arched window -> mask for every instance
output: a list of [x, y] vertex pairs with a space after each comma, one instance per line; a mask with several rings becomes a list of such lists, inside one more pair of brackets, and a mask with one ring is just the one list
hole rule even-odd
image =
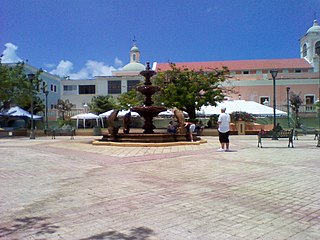
[[303, 55], [303, 57], [306, 57], [307, 55], [307, 46], [305, 43], [303, 46], [303, 51], [302, 49]]
[[133, 54], [132, 57], [133, 61], [136, 61], [136, 54]]
[[315, 54], [316, 54], [320, 56], [320, 41], [318, 41], [317, 43], [316, 41], [315, 48]]

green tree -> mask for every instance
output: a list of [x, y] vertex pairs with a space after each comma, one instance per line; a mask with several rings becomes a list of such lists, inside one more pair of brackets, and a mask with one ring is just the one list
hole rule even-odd
[[[34, 96], [33, 101], [33, 113], [36, 114], [40, 112], [44, 112], [45, 108], [45, 105], [43, 101], [40, 97], [36, 96]], [[26, 110], [30, 112], [31, 112], [31, 101], [23, 107]]]
[[196, 71], [187, 68], [181, 69], [177, 68], [175, 64], [171, 63], [171, 69], [164, 72], [160, 72], [156, 75], [154, 80], [155, 84], [162, 87], [161, 93], [157, 95], [158, 101], [171, 108], [175, 107], [188, 113], [190, 119], [196, 119], [196, 110], [200, 110], [201, 105], [209, 105], [216, 106], [218, 102], [222, 101], [224, 98], [224, 90], [220, 83], [225, 81], [229, 72], [227, 68], [223, 66], [222, 70], [214, 69], [210, 69], [210, 71], [202, 71], [204, 70]]
[[119, 105], [119, 108], [122, 109], [128, 109], [131, 107], [136, 106], [140, 106], [144, 100], [144, 96], [139, 92], [135, 90], [131, 90], [127, 92], [120, 95], [117, 100]]
[[299, 118], [299, 109], [301, 105], [303, 102], [302, 98], [301, 98], [300, 94], [297, 94], [293, 92], [291, 92], [290, 97], [290, 101], [291, 107], [293, 111], [294, 112], [295, 112], [296, 127], [299, 128], [301, 125]]
[[106, 96], [100, 95], [98, 96], [94, 96], [91, 101], [88, 105], [91, 112], [96, 112], [94, 113], [100, 114], [107, 111], [115, 108], [116, 107], [116, 103], [115, 99], [111, 96], [107, 95]]
[[17, 105], [27, 110], [30, 105], [33, 93], [34, 98], [40, 92], [39, 86], [42, 80], [39, 77], [42, 71], [40, 68], [32, 79], [29, 79], [24, 70], [25, 63], [21, 62], [14, 64], [2, 64], [0, 57], [0, 86], [1, 84], [0, 93], [0, 102], [5, 106], [10, 106], [10, 104]]

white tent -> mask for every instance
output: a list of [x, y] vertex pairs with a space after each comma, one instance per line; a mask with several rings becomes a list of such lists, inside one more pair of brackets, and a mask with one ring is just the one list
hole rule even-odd
[[[119, 111], [117, 116], [121, 118], [122, 117], [124, 117], [127, 113], [131, 112], [131, 117], [139, 117], [140, 115], [136, 112], [135, 112], [128, 110], [123, 110]], [[100, 119], [101, 118], [102, 125], [104, 128], [104, 123], [103, 118], [108, 118], [113, 111], [116, 111], [113, 109], [111, 110], [110, 110], [101, 114], [99, 114]]]
[[95, 119], [98, 126], [99, 124], [99, 116], [92, 113], [82, 113], [84, 114], [79, 114], [71, 117], [71, 119], [76, 119], [77, 121], [77, 129], [79, 125], [79, 120], [83, 120], [83, 123], [84, 129], [86, 125], [85, 124], [86, 120], [90, 120]]
[[[170, 117], [174, 116], [174, 112], [173, 110], [169, 110], [168, 108], [168, 110], [161, 112], [157, 115], [160, 117]], [[187, 117], [188, 115], [188, 113], [184, 111], [183, 112], [184, 116]]]
[[[122, 110], [120, 111], [119, 111], [117, 116], [120, 117], [124, 117], [125, 115], [126, 114], [130, 112], [131, 112], [131, 117], [139, 117], [140, 115], [136, 112], [135, 112], [128, 110]], [[115, 110], [111, 109], [113, 110], [110, 110], [101, 114], [99, 114], [99, 117], [104, 118], [104, 117], [106, 118], [110, 116], [110, 114]]]
[[[246, 112], [253, 115], [258, 116], [272, 116], [273, 114], [273, 108], [263, 105], [253, 101], [237, 100], [233, 100], [235, 101], [225, 101], [218, 103], [217, 107], [211, 106], [202, 106], [200, 110], [196, 113], [199, 115], [211, 116], [212, 115], [221, 113], [221, 108], [225, 106], [227, 114], [228, 113], [237, 112]], [[287, 113], [283, 111], [279, 110], [276, 109], [276, 115], [279, 116], [287, 116]]]
[[157, 115], [160, 117], [170, 117], [174, 115], [173, 111], [169, 110], [168, 110], [161, 112]]
[[[17, 117], [24, 117], [31, 118], [31, 113], [28, 112], [21, 108], [17, 106], [13, 107], [12, 107], [8, 110], [0, 113], [2, 115], [0, 116]], [[43, 118], [41, 117], [43, 116], [33, 115], [33, 119], [35, 120], [39, 120]]]

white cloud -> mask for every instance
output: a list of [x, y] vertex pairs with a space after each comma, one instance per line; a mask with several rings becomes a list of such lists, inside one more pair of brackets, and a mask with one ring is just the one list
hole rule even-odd
[[[68, 77], [71, 79], [88, 79], [92, 78], [96, 76], [108, 76], [112, 75], [112, 71], [118, 70], [123, 66], [123, 62], [119, 58], [115, 58], [114, 63], [115, 66], [111, 66], [107, 65], [103, 62], [100, 62], [92, 60], [88, 60], [83, 68], [77, 72], [73, 72], [74, 70], [74, 66], [72, 62], [67, 60], [61, 60], [58, 65], [52, 64], [45, 64], [45, 67], [49, 68], [48, 72], [52, 74], [57, 75], [61, 77]], [[18, 47], [11, 43], [6, 43], [5, 45], [6, 49], [3, 51], [2, 62], [5, 63], [14, 63], [19, 62], [24, 60], [17, 56], [17, 51]]]
[[18, 57], [16, 52], [17, 52], [18, 47], [11, 43], [6, 43], [5, 45], [6, 49], [2, 52], [2, 62], [5, 63], [15, 63], [20, 62], [23, 60], [19, 57]]
[[53, 68], [57, 65], [50, 63], [48, 63], [43, 65], [47, 68]]
[[58, 65], [55, 70], [50, 71], [51, 74], [57, 75], [61, 77], [71, 76], [70, 75], [73, 68], [73, 63], [69, 61], [61, 60]]
[[118, 68], [123, 66], [123, 63], [121, 59], [120, 61], [120, 59], [116, 57], [114, 61], [115, 62], [115, 66], [118, 67]]
[[[57, 67], [49, 73], [57, 75], [61, 77], [65, 77], [67, 76], [71, 79], [88, 79], [92, 78], [96, 76], [110, 76], [112, 75], [112, 71], [116, 71], [118, 69], [115, 67], [107, 65], [103, 62], [100, 62], [92, 60], [88, 60], [86, 63], [85, 67], [83, 67], [80, 71], [76, 72], [72, 72], [73, 68], [73, 66], [72, 62], [68, 61], [61, 60]], [[122, 66], [122, 61], [116, 57], [115, 61], [115, 65], [118, 66]]]

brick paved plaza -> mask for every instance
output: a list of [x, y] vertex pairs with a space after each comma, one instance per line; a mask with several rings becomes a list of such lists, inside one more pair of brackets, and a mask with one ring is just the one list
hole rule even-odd
[[216, 152], [219, 146], [217, 137], [206, 136], [207, 144], [164, 147], [143, 147], [92, 146], [93, 137], [76, 136], [75, 140], [71, 140], [67, 137], [57, 137], [56, 141], [48, 137], [40, 137], [33, 140], [26, 138], [12, 138], [0, 139], [1, 160], [0, 165], [0, 239], [45, 239], [96, 240], [100, 239], [141, 240], [180, 240], [191, 239], [198, 240], [274, 239], [303, 240], [320, 239], [320, 148], [316, 148], [316, 142], [311, 135], [299, 137], [295, 144], [295, 148], [287, 148], [287, 140], [283, 139], [277, 141], [263, 140], [264, 148], [257, 148], [257, 136], [231, 136], [231, 147], [233, 152]]

